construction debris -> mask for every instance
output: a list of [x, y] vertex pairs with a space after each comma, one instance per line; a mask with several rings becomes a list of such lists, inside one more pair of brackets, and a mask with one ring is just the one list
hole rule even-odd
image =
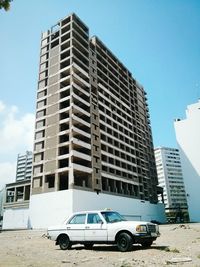
[[182, 229], [191, 229], [189, 225], [188, 225], [183, 224], [179, 225], [176, 227], [171, 230]]
[[183, 257], [185, 258], [172, 258], [171, 260], [167, 260], [166, 263], [169, 264], [173, 264], [187, 262], [191, 262], [192, 260], [192, 259], [188, 257]]

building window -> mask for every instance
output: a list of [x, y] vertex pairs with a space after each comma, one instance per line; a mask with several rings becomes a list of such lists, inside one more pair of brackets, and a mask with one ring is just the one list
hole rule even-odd
[[41, 121], [36, 122], [36, 129], [38, 129], [45, 126], [45, 120], [41, 120]]
[[45, 183], [49, 184], [48, 185], [48, 188], [54, 188], [55, 184], [55, 175], [47, 175], [45, 178]]
[[48, 38], [46, 38], [43, 40], [42, 41], [41, 45], [43, 46], [47, 44], [48, 42]]
[[35, 166], [33, 170], [34, 175], [35, 175], [42, 172], [43, 170], [43, 165], [37, 165], [39, 166]]
[[44, 148], [44, 142], [39, 142], [35, 144], [35, 151], [38, 151]]
[[42, 177], [36, 177], [38, 178], [34, 178], [33, 181], [33, 188], [38, 188], [42, 186]]
[[46, 99], [41, 101], [40, 100], [37, 104], [37, 107], [38, 109], [44, 107], [46, 104]]
[[46, 110], [44, 109], [45, 110], [38, 111], [36, 114], [36, 118], [38, 118], [42, 117], [46, 115]]

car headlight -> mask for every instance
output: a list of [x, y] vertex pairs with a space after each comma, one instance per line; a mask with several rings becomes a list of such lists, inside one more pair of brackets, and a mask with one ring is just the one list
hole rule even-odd
[[139, 232], [147, 232], [147, 228], [146, 225], [137, 225], [136, 227], [136, 231]]

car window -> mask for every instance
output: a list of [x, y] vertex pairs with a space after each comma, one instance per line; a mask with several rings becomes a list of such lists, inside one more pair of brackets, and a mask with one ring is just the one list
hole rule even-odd
[[90, 213], [88, 214], [87, 223], [90, 224], [97, 224], [102, 222], [101, 218], [100, 217], [97, 213]]
[[103, 216], [107, 223], [111, 223], [123, 221], [127, 221], [126, 220], [123, 216], [116, 212], [112, 212], [113, 211], [109, 212], [101, 212], [101, 213]]
[[86, 214], [77, 214], [79, 215], [75, 215], [69, 222], [69, 224], [85, 224], [85, 222]]

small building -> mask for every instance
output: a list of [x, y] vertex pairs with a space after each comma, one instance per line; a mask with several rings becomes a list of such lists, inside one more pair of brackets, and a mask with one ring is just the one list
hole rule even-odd
[[17, 160], [16, 181], [13, 183], [6, 184], [3, 209], [4, 209], [3, 216], [3, 224], [2, 229], [26, 229], [30, 227], [29, 222], [29, 211], [30, 189], [31, 183], [32, 161], [32, 152], [28, 151], [24, 154], [19, 154]]

